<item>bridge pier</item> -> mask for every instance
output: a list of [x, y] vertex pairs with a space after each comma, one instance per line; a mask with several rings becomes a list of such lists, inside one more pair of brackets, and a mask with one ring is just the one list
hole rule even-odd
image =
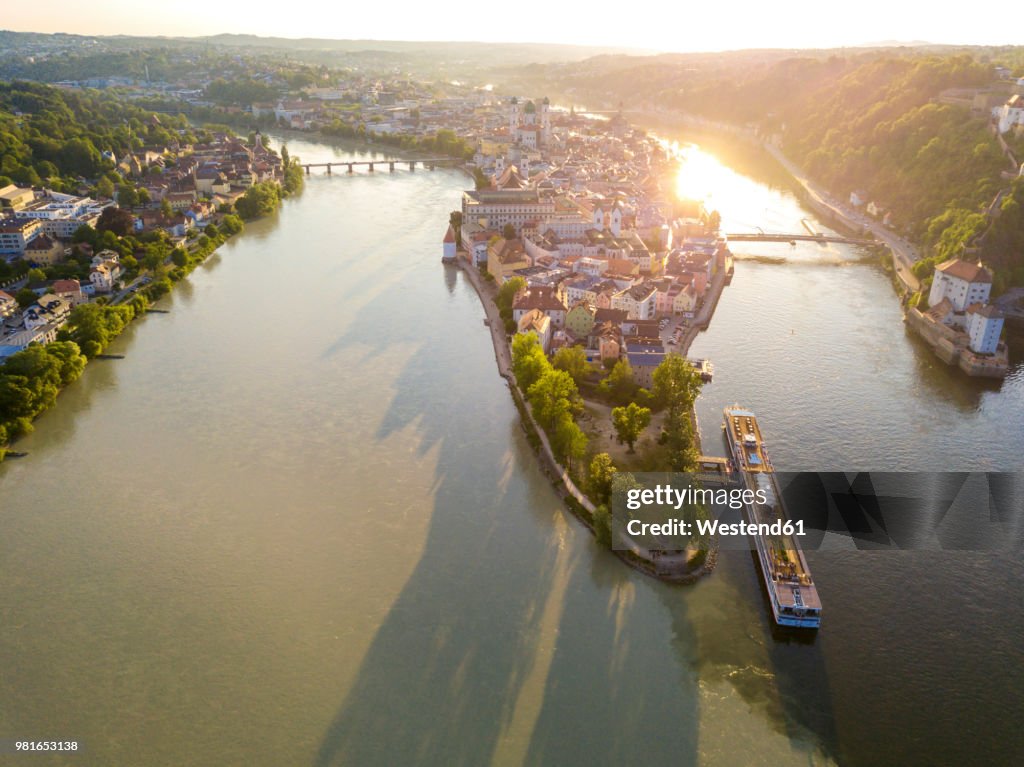
[[354, 172], [353, 167], [353, 163], [348, 163], [348, 167], [347, 171], [350, 175]]
[[428, 166], [428, 168], [431, 172], [432, 171], [435, 169], [435, 165], [432, 163], [431, 162]]
[[389, 166], [389, 171], [393, 173], [395, 170], [395, 163], [390, 161]]
[[368, 168], [369, 172], [374, 172], [374, 164], [375, 163], [371, 162], [368, 164]]
[[411, 161], [409, 164], [409, 167], [410, 171], [414, 171], [415, 169], [415, 165], [416, 165], [415, 161]]
[[326, 167], [327, 176], [328, 175], [332, 175], [332, 168], [330, 163], [328, 163]]
[[310, 167], [311, 166], [307, 165], [305, 167], [305, 172], [308, 177], [310, 174]]

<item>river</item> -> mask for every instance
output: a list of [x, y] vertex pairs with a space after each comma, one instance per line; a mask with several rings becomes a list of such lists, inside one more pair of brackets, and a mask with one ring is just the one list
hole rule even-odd
[[[567, 514], [523, 437], [515, 408], [496, 367], [479, 300], [461, 273], [440, 264], [440, 240], [467, 178], [453, 171], [312, 175], [303, 194], [226, 245], [160, 305], [170, 311], [137, 321], [109, 350], [126, 358], [94, 362], [17, 448], [31, 453], [0, 468], [0, 738], [79, 739], [84, 751], [63, 761], [40, 755], [33, 764], [316, 765], [731, 764], [939, 764], [1007, 761], [1024, 750], [1020, 729], [1022, 565], [1019, 558], [976, 554], [812, 553], [811, 562], [825, 607], [825, 626], [808, 642], [774, 634], [751, 556], [725, 551], [714, 574], [692, 587], [670, 587], [625, 568]], [[716, 363], [716, 379], [697, 405], [705, 443], [714, 443], [723, 404], [741, 400], [761, 415], [779, 468], [1021, 468], [1021, 369], [1001, 385], [976, 385], [942, 368], [905, 332], [884, 274], [843, 249], [780, 248], [793, 264], [740, 261], [711, 326], [693, 348]], [[702, 156], [708, 189], [729, 225], [791, 223], [802, 216], [792, 199]], [[289, 139], [289, 151], [309, 161], [366, 155], [360, 146]]]

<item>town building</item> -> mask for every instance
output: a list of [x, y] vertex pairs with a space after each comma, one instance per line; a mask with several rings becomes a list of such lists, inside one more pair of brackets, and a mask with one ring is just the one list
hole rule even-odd
[[991, 272], [980, 264], [956, 259], [950, 259], [935, 267], [935, 273], [928, 300], [930, 307], [938, 306], [944, 298], [948, 299], [955, 313], [963, 313], [972, 304], [986, 304], [991, 293], [992, 281]]
[[969, 337], [969, 348], [974, 352], [980, 354], [994, 354], [997, 350], [1004, 320], [1002, 315], [997, 308], [991, 305], [973, 304], [967, 310], [966, 331]]

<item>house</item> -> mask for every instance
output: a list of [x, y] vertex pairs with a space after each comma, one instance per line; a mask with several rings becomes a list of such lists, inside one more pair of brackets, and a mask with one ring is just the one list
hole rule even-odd
[[90, 281], [96, 293], [110, 293], [122, 274], [122, 270], [118, 254], [109, 250], [104, 250], [93, 257], [90, 275]]
[[554, 328], [561, 328], [565, 326], [566, 308], [553, 288], [538, 286], [521, 290], [515, 297], [513, 301], [513, 320], [518, 323], [522, 316], [535, 309], [549, 317]]
[[55, 295], [68, 301], [72, 308], [80, 304], [88, 302], [88, 298], [83, 291], [80, 282], [74, 279], [63, 279], [54, 281], [52, 287]]
[[487, 267], [488, 271], [494, 278], [497, 284], [501, 285], [512, 275], [515, 270], [528, 267], [532, 265], [521, 240], [517, 238], [509, 240], [500, 237], [488, 244]]
[[538, 309], [533, 309], [522, 314], [517, 321], [517, 333], [535, 333], [545, 353], [550, 350], [552, 337], [552, 324], [550, 318]]
[[14, 211], [21, 210], [34, 200], [34, 190], [30, 187], [19, 187], [13, 184], [10, 184], [0, 189], [0, 208]]
[[597, 326], [592, 335], [592, 345], [597, 348], [599, 357], [602, 362], [613, 360], [618, 360], [621, 354], [623, 338], [622, 332], [619, 326], [612, 322], [604, 322]]
[[994, 354], [997, 350], [1004, 320], [1002, 314], [993, 305], [973, 304], [967, 308], [967, 317], [966, 330], [969, 337], [969, 348], [977, 354]]
[[40, 266], [50, 266], [64, 260], [65, 247], [59, 242], [42, 233], [26, 246], [23, 258], [33, 264]]
[[695, 286], [691, 283], [684, 287], [675, 294], [672, 305], [672, 310], [673, 314], [682, 315], [690, 314], [694, 312], [696, 308], [698, 297]]
[[23, 255], [29, 243], [42, 233], [42, 221], [34, 218], [7, 218], [0, 220], [0, 255]]
[[23, 314], [23, 324], [26, 330], [32, 330], [50, 324], [60, 327], [66, 322], [71, 309], [70, 303], [66, 300], [53, 294], [47, 294], [40, 297], [37, 302], [26, 309]]
[[657, 291], [652, 284], [643, 284], [630, 287], [615, 295], [612, 300], [612, 308], [626, 311], [630, 319], [649, 320], [656, 317]]
[[666, 357], [666, 352], [660, 340], [646, 339], [632, 341], [627, 338], [625, 353], [633, 372], [634, 381], [639, 385], [645, 388], [651, 388], [653, 384], [653, 373]]
[[993, 115], [997, 122], [999, 133], [1006, 133], [1016, 126], [1024, 126], [1024, 97], [1019, 94], [1015, 94], [1007, 100], [1005, 104], [993, 110]]
[[577, 339], [586, 339], [591, 333], [595, 325], [595, 317], [596, 311], [592, 305], [585, 301], [577, 301], [566, 314], [565, 321], [565, 328]]
[[955, 312], [962, 313], [972, 304], [986, 304], [992, 288], [992, 273], [980, 264], [953, 258], [936, 266], [933, 281], [928, 300], [930, 306], [937, 306], [944, 298], [948, 298]]

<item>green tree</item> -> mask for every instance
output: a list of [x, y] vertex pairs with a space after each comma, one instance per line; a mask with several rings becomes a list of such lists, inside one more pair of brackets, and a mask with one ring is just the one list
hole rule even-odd
[[495, 299], [496, 306], [498, 307], [500, 316], [504, 319], [507, 325], [512, 319], [514, 298], [519, 291], [525, 288], [527, 284], [525, 279], [519, 276], [515, 276], [506, 281], [499, 289]]
[[254, 219], [274, 213], [280, 201], [280, 191], [277, 184], [270, 182], [260, 182], [250, 187], [236, 203], [236, 208], [243, 219]]
[[619, 440], [626, 443], [629, 448], [629, 452], [633, 454], [635, 443], [641, 433], [651, 423], [651, 409], [639, 406], [635, 403], [631, 403], [627, 406], [612, 408], [612, 422]]
[[221, 229], [229, 235], [234, 235], [240, 232], [243, 228], [243, 222], [238, 216], [231, 214], [226, 214], [221, 221]]
[[592, 459], [589, 469], [589, 479], [588, 486], [591, 497], [596, 503], [609, 503], [612, 489], [612, 482], [617, 471], [608, 453], [599, 453]]
[[118, 206], [122, 208], [129, 209], [135, 207], [139, 202], [139, 197], [135, 187], [128, 183], [122, 183], [117, 193], [117, 198]]
[[96, 192], [98, 197], [108, 199], [113, 199], [115, 193], [114, 186], [110, 179], [106, 177], [102, 177], [97, 183]]
[[570, 346], [560, 348], [553, 357], [552, 364], [555, 369], [566, 371], [577, 385], [586, 377], [590, 370], [590, 365], [587, 360], [585, 351], [579, 346]]
[[456, 243], [461, 243], [461, 230], [463, 222], [463, 215], [461, 211], [452, 211], [450, 214], [450, 224], [455, 235]]
[[504, 225], [502, 232], [502, 236], [507, 240], [516, 239], [516, 231], [514, 225], [510, 223]]
[[38, 297], [34, 291], [27, 288], [23, 288], [16, 293], [15, 298], [20, 308], [24, 309], [35, 303]]
[[529, 387], [527, 395], [537, 422], [546, 430], [551, 431], [558, 427], [564, 416], [573, 417], [580, 409], [579, 393], [570, 375], [563, 371], [553, 369], [549, 365], [547, 370]]
[[516, 334], [512, 341], [512, 370], [520, 389], [525, 392], [537, 381], [550, 366], [537, 337], [532, 333]]
[[702, 382], [699, 374], [687, 360], [674, 352], [665, 357], [661, 364], [655, 370], [652, 377], [653, 381], [652, 394], [656, 404], [669, 410], [688, 410], [692, 407], [701, 390]]
[[599, 390], [614, 403], [624, 404], [630, 402], [636, 394], [638, 386], [635, 382], [631, 366], [627, 358], [623, 357], [616, 362], [609, 373], [599, 386]]
[[599, 545], [609, 549], [612, 547], [612, 521], [610, 509], [607, 505], [602, 503], [597, 506], [593, 514], [593, 521], [595, 536]]
[[551, 445], [556, 458], [565, 464], [571, 470], [576, 461], [584, 457], [587, 449], [588, 439], [569, 413], [562, 413], [551, 432]]
[[166, 197], [161, 200], [160, 208], [162, 216], [166, 219], [171, 219], [174, 215], [174, 211], [169, 200]]

